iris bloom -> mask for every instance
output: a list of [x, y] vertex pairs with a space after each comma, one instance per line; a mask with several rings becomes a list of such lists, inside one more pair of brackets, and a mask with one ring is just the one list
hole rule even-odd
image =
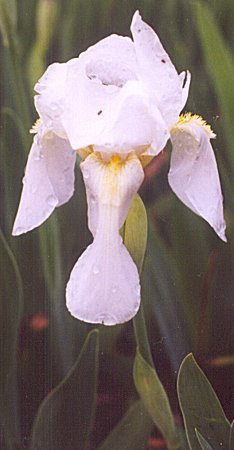
[[223, 217], [222, 195], [215, 157], [210, 142], [215, 136], [208, 125], [199, 116], [188, 114], [179, 116], [186, 103], [190, 80], [189, 71], [178, 74], [155, 32], [146, 24], [137, 11], [133, 17], [131, 28], [132, 38], [112, 35], [100, 41], [76, 58], [62, 64], [56, 63], [49, 67], [36, 85], [35, 105], [40, 118], [33, 129], [35, 135], [26, 168], [21, 199], [13, 230], [14, 236], [24, 233], [40, 225], [48, 218], [55, 208], [67, 202], [74, 193], [74, 169], [77, 152], [83, 160], [80, 165], [86, 189], [88, 209], [88, 225], [93, 237], [93, 242], [80, 257], [72, 270], [66, 291], [67, 307], [72, 315], [84, 321], [112, 325], [128, 321], [136, 314], [140, 303], [140, 284], [137, 269], [119, 234], [119, 230], [125, 221], [129, 207], [144, 178], [143, 166], [146, 160], [159, 154], [171, 138], [172, 151], [169, 181], [171, 188], [184, 204], [209, 222], [221, 239], [225, 240], [225, 223]]

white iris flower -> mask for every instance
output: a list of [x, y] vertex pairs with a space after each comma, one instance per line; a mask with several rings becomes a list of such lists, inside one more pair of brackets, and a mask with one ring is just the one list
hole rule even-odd
[[78, 260], [73, 269], [66, 289], [67, 307], [72, 315], [84, 321], [109, 325], [126, 322], [136, 314], [140, 303], [140, 284], [137, 269], [118, 233], [126, 218], [129, 207], [144, 178], [144, 159], [158, 155], [170, 138], [172, 142], [172, 151], [169, 183], [176, 195], [191, 209], [209, 222], [221, 239], [226, 240], [222, 195], [217, 167], [210, 141], [215, 136], [208, 125], [198, 116], [187, 114], [179, 116], [186, 103], [190, 80], [189, 72], [178, 74], [155, 32], [143, 22], [138, 11], [133, 16], [131, 28], [133, 38], [112, 35], [100, 41], [76, 58], [62, 64], [56, 63], [49, 67], [36, 85], [35, 105], [40, 117], [32, 131], [36, 133], [28, 159], [20, 203], [13, 230], [14, 236], [24, 233], [42, 224], [56, 208], [69, 200], [74, 192], [74, 169], [77, 152], [83, 160], [80, 165], [86, 189], [88, 208], [88, 224], [93, 237], [93, 242]]

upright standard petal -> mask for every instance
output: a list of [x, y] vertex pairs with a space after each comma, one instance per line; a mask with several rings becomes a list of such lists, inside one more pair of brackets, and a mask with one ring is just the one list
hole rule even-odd
[[[68, 82], [67, 93], [67, 104], [70, 106], [65, 109], [63, 117], [63, 124], [64, 128], [73, 148], [80, 148], [94, 145], [95, 149], [112, 154], [116, 152], [128, 153], [137, 147], [146, 146], [151, 146], [154, 154], [158, 153], [165, 145], [169, 137], [167, 127], [157, 106], [145, 88], [144, 84], [136, 80], [130, 80], [126, 82], [122, 88], [115, 85], [109, 85], [103, 84], [96, 80], [89, 80], [80, 62], [75, 60], [73, 64], [69, 65], [67, 78]], [[108, 74], [108, 65], [106, 68]]]
[[47, 129], [53, 131], [62, 138], [66, 138], [66, 136], [63, 129], [61, 120], [65, 105], [66, 87], [67, 63], [54, 63], [49, 66], [43, 75], [35, 85], [35, 91], [39, 94], [35, 96], [35, 106]]
[[138, 10], [133, 17], [131, 27], [138, 65], [139, 78], [146, 84], [151, 94], [156, 96], [159, 110], [160, 110], [169, 128], [177, 121], [179, 114], [183, 107], [185, 102], [185, 94], [188, 95], [188, 83], [183, 93], [184, 85], [184, 76], [179, 76], [167, 53], [163, 47], [158, 37], [152, 28], [142, 20]]
[[60, 138], [51, 132], [42, 138], [38, 135], [35, 136], [32, 147], [30, 151], [23, 181], [23, 188], [20, 202], [13, 229], [13, 235], [18, 235], [26, 232], [42, 224], [50, 215], [56, 207], [61, 205], [68, 201], [73, 194], [74, 188], [74, 167], [76, 159], [76, 154], [71, 148], [67, 140]]
[[113, 325], [130, 320], [137, 312], [140, 302], [140, 289], [139, 276], [135, 265], [123, 243], [119, 234], [119, 230], [125, 219], [132, 199], [143, 180], [144, 174], [139, 160], [134, 156], [129, 156], [124, 163], [118, 156], [113, 156], [108, 163], [104, 163], [98, 155], [92, 154], [81, 164], [87, 195], [88, 205], [89, 227], [94, 237], [94, 241], [86, 250], [79, 259], [73, 269], [67, 287], [66, 295], [68, 308], [72, 315], [81, 320], [93, 323], [102, 323], [106, 325]]
[[181, 117], [177, 125], [172, 131], [171, 137], [172, 143], [172, 151], [170, 169], [168, 177], [171, 188], [184, 204], [197, 214], [204, 218], [214, 229], [218, 235], [222, 240], [226, 241], [225, 232], [225, 223], [223, 215], [223, 200], [217, 166], [213, 150], [209, 140], [215, 136], [210, 128], [199, 116], [193, 116], [189, 113]]

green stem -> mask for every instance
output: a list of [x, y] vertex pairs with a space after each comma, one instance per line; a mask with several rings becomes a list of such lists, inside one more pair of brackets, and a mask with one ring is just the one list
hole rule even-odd
[[154, 365], [152, 355], [148, 338], [147, 331], [144, 314], [143, 304], [141, 303], [140, 309], [139, 310], [136, 316], [134, 317], [133, 322], [135, 337], [137, 345], [143, 358], [153, 367], [154, 367]]
[[[16, 106], [19, 114], [22, 118], [25, 125], [25, 129], [28, 130], [31, 124], [30, 115], [28, 104], [26, 99], [26, 95], [20, 63], [18, 54], [15, 43], [13, 39], [11, 39], [9, 50], [9, 57], [12, 68], [12, 72], [14, 77], [14, 82], [16, 94]], [[29, 151], [26, 147], [25, 152]]]

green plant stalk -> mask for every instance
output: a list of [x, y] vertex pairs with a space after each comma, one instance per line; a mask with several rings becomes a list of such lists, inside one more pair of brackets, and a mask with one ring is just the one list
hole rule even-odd
[[[19, 58], [15, 42], [15, 41], [11, 36], [9, 43], [9, 48], [8, 53], [10, 62], [12, 67], [12, 71], [13, 75], [16, 94], [16, 106], [20, 117], [22, 117], [22, 120], [25, 125], [25, 129], [29, 131], [31, 124], [29, 106], [26, 99], [26, 94], [21, 70], [20, 65]], [[29, 148], [25, 148], [25, 152], [26, 154]]]
[[[180, 448], [180, 441], [176, 432], [173, 416], [167, 395], [159, 379], [155, 370], [148, 337], [142, 302], [140, 308], [137, 314], [133, 319], [134, 332], [137, 345], [137, 352], [134, 365], [133, 375], [136, 388], [154, 422], [164, 435], [169, 450], [174, 450]], [[121, 232], [123, 240], [131, 255], [137, 267], [139, 274], [141, 274], [147, 239], [147, 217], [144, 205], [140, 197], [136, 195], [129, 210], [127, 218]], [[161, 405], [165, 410], [166, 420], [169, 420], [171, 427], [168, 428], [162, 425], [162, 415], [157, 416], [152, 408], [152, 402], [148, 395], [150, 384], [154, 392], [158, 392], [160, 397]], [[144, 392], [144, 383], [146, 383], [146, 392]], [[139, 382], [138, 377], [140, 373], [141, 382]], [[143, 365], [143, 373], [142, 370], [142, 363]]]
[[142, 303], [141, 304], [140, 308], [137, 314], [133, 319], [133, 323], [134, 331], [136, 342], [142, 356], [150, 366], [154, 367], [154, 365], [152, 355], [148, 338], [146, 324], [144, 315], [144, 311]]

